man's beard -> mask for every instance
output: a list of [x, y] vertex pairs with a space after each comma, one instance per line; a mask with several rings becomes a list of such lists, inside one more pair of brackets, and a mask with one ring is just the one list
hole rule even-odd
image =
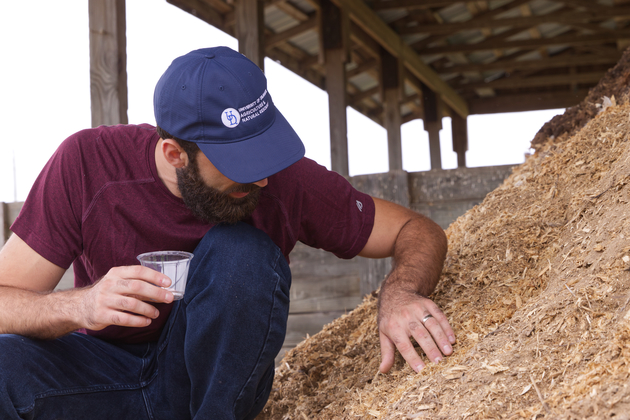
[[[261, 188], [253, 184], [237, 184], [223, 192], [206, 184], [202, 178], [195, 160], [191, 160], [187, 166], [176, 169], [178, 187], [185, 205], [190, 209], [194, 216], [204, 221], [214, 224], [220, 223], [233, 224], [250, 216], [257, 206]], [[250, 192], [247, 196], [239, 199], [228, 195], [235, 192]]]

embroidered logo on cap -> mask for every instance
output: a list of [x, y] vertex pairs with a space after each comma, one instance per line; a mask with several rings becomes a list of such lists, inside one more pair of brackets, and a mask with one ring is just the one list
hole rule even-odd
[[238, 126], [241, 120], [240, 113], [236, 109], [232, 108], [227, 108], [222, 112], [221, 117], [223, 123], [226, 127], [230, 128], [234, 128]]
[[356, 204], [358, 209], [361, 213], [363, 208], [363, 203], [361, 201], [357, 200], [356, 199]]

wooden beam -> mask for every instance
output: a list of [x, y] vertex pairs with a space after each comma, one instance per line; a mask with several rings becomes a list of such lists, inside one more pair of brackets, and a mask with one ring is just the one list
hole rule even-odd
[[524, 78], [514, 77], [508, 77], [488, 82], [478, 82], [474, 83], [460, 84], [458, 88], [467, 89], [489, 88], [496, 89], [511, 89], [537, 87], [559, 86], [568, 85], [572, 83], [589, 84], [597, 84], [605, 74], [605, 72], [590, 72], [588, 73], [565, 74], [541, 76]]
[[[397, 9], [405, 9], [409, 10], [418, 9], [440, 8], [447, 7], [456, 3], [474, 3], [478, 0], [395, 0], [378, 0], [373, 2], [373, 9], [378, 11], [382, 10]], [[591, 11], [598, 11], [611, 7], [596, 3], [596, 0], [567, 0], [561, 2], [568, 6], [575, 7], [581, 7]]]
[[373, 97], [375, 95], [380, 93], [380, 86], [376, 86], [372, 88], [362, 92], [355, 94], [351, 96], [351, 101], [352, 105], [354, 105], [361, 102], [366, 99], [369, 98]]
[[318, 20], [317, 16], [311, 16], [308, 20], [296, 25], [288, 29], [270, 36], [267, 36], [265, 42], [266, 48], [270, 48], [283, 42], [285, 42], [294, 37], [306, 32], [310, 30], [316, 30], [318, 26]]
[[309, 19], [308, 15], [290, 3], [286, 1], [276, 1], [272, 4], [286, 14], [290, 16], [294, 19], [300, 21], [305, 21]]
[[90, 83], [92, 126], [124, 124], [128, 124], [127, 110], [128, 106], [126, 62], [126, 27], [125, 0], [89, 0], [90, 56]]
[[415, 9], [419, 9], [440, 8], [449, 6], [456, 3], [469, 2], [476, 1], [474, 0], [433, 0], [387, 0], [385, 1], [381, 0], [373, 2], [373, 9], [376, 10], [401, 9], [406, 9], [410, 10]]
[[429, 137], [430, 159], [431, 170], [437, 170], [442, 169], [441, 157], [440, 140], [439, 134], [442, 128], [441, 121], [434, 122], [430, 122], [424, 121], [424, 128], [428, 133]]
[[620, 38], [630, 38], [630, 31], [623, 30], [613, 34], [582, 35], [584, 36], [566, 35], [548, 38], [511, 41], [501, 41], [497, 42], [493, 40], [485, 41], [473, 44], [450, 45], [424, 49], [418, 53], [422, 55], [465, 53], [498, 49], [527, 48], [535, 49], [540, 47], [557, 46], [578, 46], [595, 45], [605, 43], [614, 43]]
[[380, 55], [380, 45], [372, 38], [359, 26], [355, 22], [350, 22], [350, 39], [355, 43], [364, 49], [369, 54], [375, 59], [379, 59]]
[[577, 7], [584, 8], [591, 11], [598, 12], [604, 9], [608, 9], [611, 7], [600, 4], [593, 0], [565, 0], [561, 1], [567, 6], [572, 7]]
[[377, 69], [379, 64], [379, 61], [375, 59], [371, 59], [364, 62], [359, 65], [351, 70], [347, 70], [347, 78], [349, 79], [360, 74]]
[[194, 16], [219, 29], [227, 32], [227, 24], [222, 15], [215, 10], [210, 4], [202, 0], [167, 0], [168, 3], [173, 5]]
[[463, 31], [484, 28], [519, 27], [532, 27], [548, 23], [554, 23], [564, 25], [578, 24], [604, 20], [609, 18], [630, 16], [630, 7], [620, 7], [618, 8], [608, 8], [597, 14], [586, 12], [577, 12], [551, 13], [543, 15], [537, 15], [498, 19], [491, 17], [476, 18], [463, 22], [435, 24], [425, 24], [412, 27], [400, 28], [398, 33], [402, 35], [406, 35], [422, 33], [447, 35]]
[[401, 59], [410, 71], [433, 90], [439, 93], [445, 102], [456, 112], [462, 116], [468, 116], [468, 111], [466, 102], [426, 64], [420, 58], [382, 19], [361, 0], [333, 0], [338, 6], [348, 11], [351, 19], [392, 55]]
[[344, 18], [342, 10], [329, 0], [321, 0], [319, 14], [320, 51], [323, 57], [326, 73], [326, 89], [329, 99], [329, 116], [331, 151], [331, 166], [332, 170], [344, 176], [349, 176], [347, 129], [347, 119], [346, 114], [347, 100], [345, 63], [348, 57], [347, 31], [344, 30]]
[[427, 86], [422, 84], [423, 121], [424, 125], [424, 129], [429, 133], [429, 142], [431, 169], [442, 169], [440, 142], [439, 133], [442, 127], [441, 116], [440, 112], [439, 99], [436, 94]]
[[422, 92], [423, 118], [424, 122], [436, 122], [441, 120], [441, 116], [439, 114], [439, 108], [438, 99], [436, 93], [431, 90], [427, 85], [421, 84]]
[[466, 152], [468, 149], [468, 140], [467, 119], [461, 117], [455, 113], [452, 113], [451, 118], [452, 140], [453, 150], [457, 155], [458, 167], [466, 167]]
[[235, 6], [236, 30], [239, 51], [260, 67], [264, 72], [264, 63], [265, 53], [264, 48], [265, 44], [264, 23], [264, 4], [259, 0], [236, 0]]
[[345, 84], [346, 84], [345, 73], [345, 52], [341, 49], [330, 49], [325, 52], [326, 64], [326, 88], [329, 98], [329, 117], [331, 144], [331, 166], [332, 170], [344, 176], [349, 176], [348, 153], [347, 130], [346, 104], [347, 104]]
[[490, 114], [510, 112], [520, 112], [537, 110], [558, 109], [571, 107], [576, 105], [586, 97], [588, 93], [588, 89], [581, 89], [576, 92], [566, 91], [508, 95], [489, 98], [472, 99], [469, 101], [471, 114]]
[[400, 101], [402, 94], [402, 82], [401, 67], [398, 59], [385, 50], [381, 48], [381, 70], [380, 75], [381, 99], [384, 109], [384, 125], [387, 132], [389, 165], [389, 171], [398, 170], [402, 170], [402, 150]]
[[543, 59], [529, 60], [504, 60], [481, 64], [465, 64], [439, 68], [435, 71], [440, 74], [471, 72], [482, 72], [496, 70], [536, 70], [574, 66], [613, 65], [617, 63], [622, 55], [621, 51], [613, 54], [595, 55], [583, 55], [552, 57]]
[[7, 204], [3, 202], [0, 202], [0, 247], [2, 247], [7, 240], [9, 236], [10, 232], [9, 228], [8, 213]]

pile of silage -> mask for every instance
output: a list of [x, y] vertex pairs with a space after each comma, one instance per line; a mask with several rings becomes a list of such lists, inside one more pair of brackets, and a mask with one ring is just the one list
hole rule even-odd
[[288, 353], [278, 369], [270, 400], [259, 419], [344, 419], [561, 418], [630, 418], [630, 293], [630, 219], [626, 216], [630, 194], [630, 105], [610, 105], [573, 136], [561, 143], [547, 142], [482, 202], [451, 225], [448, 230], [449, 248], [441, 283], [432, 297], [448, 317], [459, 339], [453, 355], [415, 375], [399, 356], [390, 374], [379, 375], [380, 351], [376, 320], [376, 298], [370, 295], [356, 310], [332, 323]]

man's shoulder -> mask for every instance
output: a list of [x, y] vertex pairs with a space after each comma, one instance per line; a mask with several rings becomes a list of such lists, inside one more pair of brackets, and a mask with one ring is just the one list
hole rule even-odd
[[119, 139], [123, 141], [132, 138], [143, 138], [157, 136], [155, 127], [149, 124], [121, 124], [108, 126], [104, 125], [79, 131], [70, 137], [70, 139], [75, 139], [79, 141], [88, 141], [98, 139]]
[[311, 181], [314, 177], [321, 176], [330, 172], [327, 168], [319, 164], [313, 160], [306, 157], [303, 158], [276, 174], [271, 176], [270, 179], [282, 180], [284, 182], [298, 182]]
[[64, 171], [78, 173], [82, 179], [89, 179], [96, 184], [123, 179], [146, 178], [151, 177], [151, 146], [157, 142], [158, 136], [153, 126], [146, 124], [141, 125], [127, 125], [103, 126], [82, 130], [74, 134], [64, 141], [57, 151], [58, 163], [65, 168]]

